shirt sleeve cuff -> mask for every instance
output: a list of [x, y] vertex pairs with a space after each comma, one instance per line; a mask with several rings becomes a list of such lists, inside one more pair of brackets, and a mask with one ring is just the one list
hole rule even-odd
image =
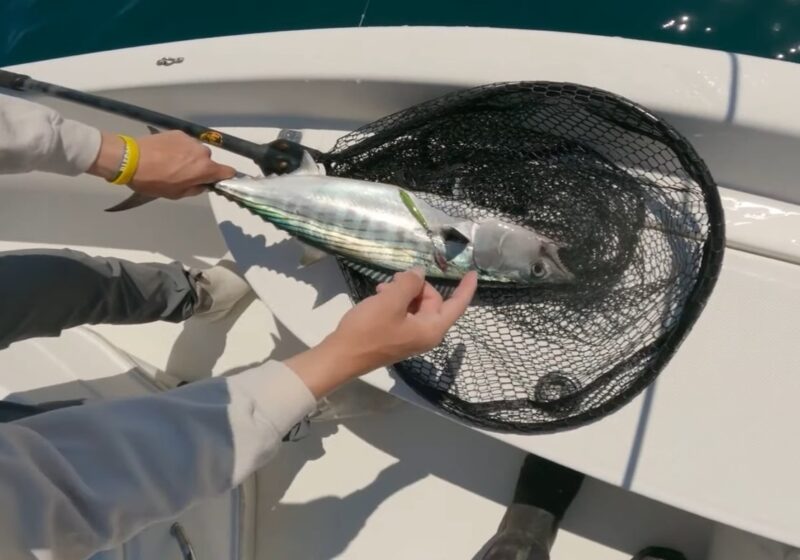
[[65, 119], [60, 127], [59, 132], [64, 152], [65, 163], [67, 167], [64, 171], [74, 175], [85, 173], [96, 160], [101, 146], [101, 134], [98, 129], [77, 121]]
[[256, 414], [262, 419], [270, 423], [279, 434], [283, 435], [287, 433], [299, 422], [314, 411], [316, 407], [316, 401], [311, 392], [299, 377], [287, 365], [277, 361], [269, 361], [261, 365], [228, 378], [228, 384], [232, 397], [250, 400]]

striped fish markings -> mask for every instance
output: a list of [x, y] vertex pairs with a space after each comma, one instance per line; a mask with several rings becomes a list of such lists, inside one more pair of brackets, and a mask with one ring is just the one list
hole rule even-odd
[[325, 176], [307, 153], [301, 168], [291, 174], [256, 178], [241, 174], [215, 184], [214, 190], [300, 240], [309, 247], [302, 261], [305, 265], [327, 254], [339, 256], [346, 264], [376, 280], [385, 281], [395, 272], [418, 266], [424, 267], [427, 277], [456, 280], [471, 270], [477, 271], [479, 281], [495, 283], [528, 285], [568, 282], [575, 278], [559, 260], [557, 243], [532, 230], [494, 219], [476, 221], [450, 216], [402, 188], [392, 185], [344, 178]]

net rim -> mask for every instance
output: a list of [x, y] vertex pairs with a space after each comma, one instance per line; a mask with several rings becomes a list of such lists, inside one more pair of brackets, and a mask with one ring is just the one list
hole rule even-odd
[[[724, 212], [717, 186], [708, 167], [692, 145], [675, 127], [652, 111], [625, 97], [603, 89], [572, 82], [542, 81], [508, 81], [492, 83], [454, 91], [388, 115], [340, 138], [322, 162], [328, 167], [338, 159], [350, 156], [362, 149], [369, 149], [378, 139], [367, 138], [369, 142], [341, 147], [340, 142], [350, 134], [388, 122], [412, 108], [422, 113], [426, 107], [439, 107], [451, 109], [455, 106], [473, 103], [478, 98], [495, 94], [497, 90], [529, 92], [535, 87], [560, 88], [559, 96], [579, 91], [604, 97], [604, 101], [644, 119], [669, 142], [659, 141], [675, 155], [691, 178], [696, 182], [701, 192], [708, 221], [708, 234], [703, 244], [700, 265], [679, 317], [674, 326], [642, 349], [658, 349], [652, 360], [643, 371], [631, 384], [619, 393], [580, 413], [563, 418], [537, 422], [506, 421], [469, 413], [484, 406], [469, 402], [426, 385], [411, 375], [402, 372], [402, 362], [391, 367], [394, 373], [426, 401], [445, 412], [477, 427], [512, 433], [548, 433], [581, 427], [606, 417], [632, 401], [650, 385], [673, 357], [690, 332], [708, 301], [721, 271], [725, 248], [725, 231]], [[446, 101], [454, 97], [458, 102], [449, 106]], [[414, 125], [414, 120], [403, 124], [410, 128]], [[541, 403], [531, 403], [534, 407], [543, 408]], [[354, 302], [352, 292], [348, 295]]]

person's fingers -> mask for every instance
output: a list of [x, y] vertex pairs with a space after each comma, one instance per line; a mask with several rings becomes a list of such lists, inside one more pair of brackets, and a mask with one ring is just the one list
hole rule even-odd
[[381, 293], [386, 289], [387, 285], [388, 284], [383, 282], [376, 285], [376, 293], [380, 294]]
[[219, 174], [220, 180], [224, 179], [228, 179], [234, 177], [237, 172], [234, 167], [222, 164], [216, 164], [219, 170]]
[[426, 282], [419, 300], [419, 304], [418, 311], [421, 313], [435, 313], [439, 311], [443, 303], [443, 300], [440, 293], [430, 284]]
[[178, 136], [182, 138], [190, 141], [195, 144], [199, 145], [203, 145], [203, 142], [197, 138], [182, 131], [174, 131], [177, 135]]
[[406, 312], [411, 302], [420, 294], [425, 283], [424, 278], [424, 272], [419, 268], [414, 268], [408, 271], [396, 274], [392, 282], [388, 283], [382, 291], [382, 294], [390, 295], [393, 303], [396, 309]]
[[201, 141], [179, 130], [169, 130], [150, 136], [152, 140], [160, 142], [162, 141], [167, 142], [172, 145], [187, 146], [202, 145]]
[[422, 295], [421, 293], [412, 300], [409, 304], [407, 308], [407, 316], [412, 316], [418, 313], [420, 308]]
[[192, 196], [196, 196], [203, 193], [207, 191], [207, 187], [201, 186], [195, 186], [197, 187], [192, 187], [183, 192], [183, 196], [186, 197]]
[[225, 179], [228, 179], [232, 177], [236, 174], [236, 170], [232, 167], [225, 165], [216, 163], [210, 160], [204, 171], [201, 178], [198, 182], [203, 183], [215, 183]]
[[453, 325], [466, 310], [471, 302], [477, 288], [477, 275], [474, 271], [470, 271], [462, 280], [451, 297], [446, 300], [441, 306], [440, 315], [447, 328]]

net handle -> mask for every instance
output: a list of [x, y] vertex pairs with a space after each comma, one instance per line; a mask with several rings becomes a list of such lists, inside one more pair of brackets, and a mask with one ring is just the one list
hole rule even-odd
[[303, 152], [308, 151], [316, 160], [321, 155], [319, 151], [286, 139], [278, 139], [265, 144], [259, 144], [198, 124], [173, 116], [144, 108], [128, 103], [37, 80], [25, 75], [0, 69], [0, 87], [20, 92], [34, 92], [61, 99], [142, 122], [155, 127], [170, 130], [179, 130], [200, 141], [250, 159], [256, 163], [264, 174], [281, 174], [296, 170], [301, 164]]

